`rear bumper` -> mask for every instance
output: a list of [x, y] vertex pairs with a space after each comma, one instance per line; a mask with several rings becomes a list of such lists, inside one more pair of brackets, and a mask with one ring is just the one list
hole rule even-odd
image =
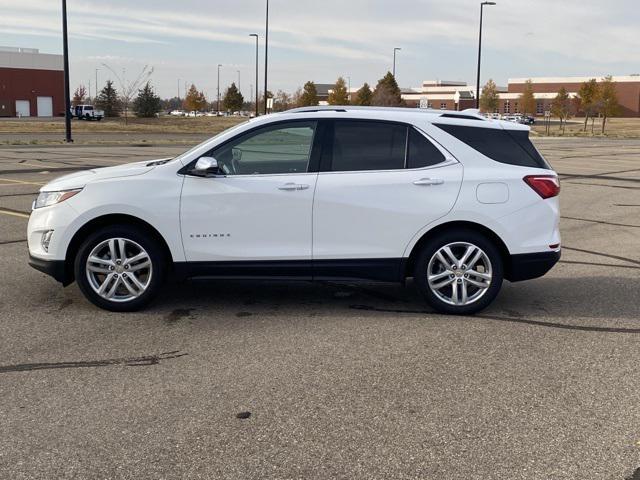
[[546, 252], [510, 255], [510, 264], [505, 272], [505, 278], [510, 281], [514, 282], [532, 279], [540, 277], [546, 274], [560, 259], [561, 255], [560, 251]]
[[47, 260], [35, 257], [31, 255], [29, 257], [29, 265], [35, 269], [52, 277], [65, 286], [69, 285], [72, 281], [66, 270], [65, 260]]

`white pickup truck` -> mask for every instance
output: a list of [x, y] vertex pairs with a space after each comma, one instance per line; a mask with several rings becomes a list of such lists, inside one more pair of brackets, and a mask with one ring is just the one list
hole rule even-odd
[[72, 116], [77, 118], [80, 120], [95, 120], [100, 121], [104, 116], [104, 111], [95, 109], [92, 105], [78, 105], [72, 108]]

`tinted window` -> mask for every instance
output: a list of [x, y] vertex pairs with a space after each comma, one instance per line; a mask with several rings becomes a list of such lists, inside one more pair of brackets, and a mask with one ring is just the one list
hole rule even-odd
[[331, 171], [387, 170], [404, 168], [407, 136], [407, 126], [380, 122], [354, 121], [335, 121], [334, 126], [334, 132], [332, 148], [333, 155]]
[[215, 157], [223, 173], [230, 175], [298, 173], [307, 171], [311, 153], [316, 126], [316, 122], [295, 122], [267, 127], [251, 132], [220, 147], [211, 153]]
[[435, 125], [486, 156], [501, 163], [530, 167], [550, 169], [543, 157], [539, 154], [529, 139], [527, 131], [509, 130], [473, 127], [456, 125], [434, 124]]
[[445, 161], [445, 157], [436, 147], [436, 146], [423, 135], [411, 127], [409, 134], [407, 162], [407, 168], [419, 168], [434, 165]]

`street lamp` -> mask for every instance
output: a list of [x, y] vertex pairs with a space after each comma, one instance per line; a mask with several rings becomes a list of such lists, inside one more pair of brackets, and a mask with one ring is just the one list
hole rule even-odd
[[395, 47], [393, 51], [393, 74], [395, 80], [396, 72], [396, 52], [402, 50], [400, 47]]
[[97, 67], [95, 70], [95, 90], [96, 98], [98, 95], [98, 73], [99, 69]]
[[218, 64], [217, 67], [217, 114], [219, 117], [220, 113], [220, 70], [221, 64]]
[[480, 83], [481, 61], [481, 54], [482, 34], [483, 12], [483, 7], [486, 5], [490, 6], [492, 5], [496, 5], [496, 2], [490, 1], [485, 1], [480, 4], [481, 9], [480, 14], [479, 39], [478, 48], [477, 76], [476, 87], [476, 108], [479, 108], [480, 94]]
[[237, 70], [238, 78], [238, 83], [237, 88], [238, 86], [238, 91], [241, 92], [241, 74], [240, 70]]
[[265, 35], [265, 63], [264, 86], [264, 111], [266, 115], [268, 112], [267, 108], [268, 102], [267, 96], [268, 86], [268, 45], [269, 23], [269, 0], [266, 0], [266, 12]]
[[348, 100], [350, 104], [351, 102], [351, 77], [349, 76], [347, 76], [348, 82]]
[[68, 143], [74, 142], [71, 135], [71, 104], [70, 93], [69, 70], [68, 38], [67, 27], [67, 15], [66, 0], [62, 0], [62, 18], [63, 40], [63, 54], [65, 101], [65, 141]]
[[259, 114], [258, 97], [258, 92], [259, 86], [258, 82], [259, 56], [259, 47], [258, 43], [259, 37], [257, 33], [253, 33], [248, 36], [255, 37], [256, 41], [255, 68], [255, 107], [255, 112], [256, 118]]

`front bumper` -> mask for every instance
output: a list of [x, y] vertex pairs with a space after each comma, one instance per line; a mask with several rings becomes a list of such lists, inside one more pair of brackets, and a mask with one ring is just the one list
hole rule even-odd
[[29, 265], [35, 269], [52, 277], [59, 282], [66, 286], [70, 284], [72, 280], [66, 267], [66, 262], [63, 260], [49, 260], [43, 259], [29, 255]]
[[546, 274], [561, 258], [561, 251], [520, 254], [510, 255], [510, 263], [505, 270], [505, 278], [510, 281], [514, 282], [532, 279], [540, 277]]

